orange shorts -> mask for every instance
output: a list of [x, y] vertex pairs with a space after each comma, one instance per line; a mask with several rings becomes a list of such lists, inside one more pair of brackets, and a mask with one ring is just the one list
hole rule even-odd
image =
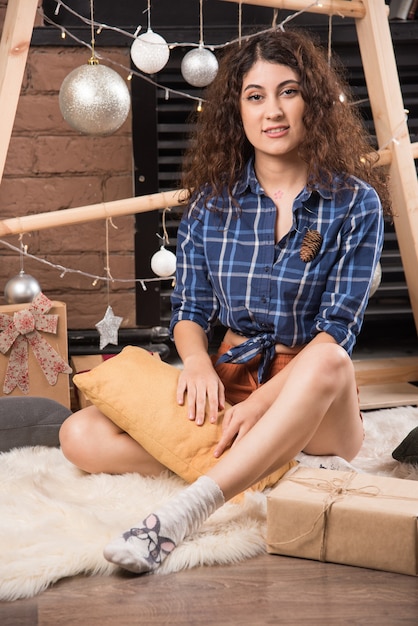
[[[218, 350], [217, 354], [211, 357], [218, 375], [222, 381], [225, 387], [226, 400], [231, 404], [236, 404], [244, 400], [255, 390], [260, 386], [258, 379], [258, 370], [260, 359], [260, 354], [244, 364], [222, 363], [216, 365], [216, 362], [220, 356], [229, 350], [232, 346], [226, 343], [222, 342]], [[271, 378], [284, 368], [294, 357], [294, 354], [276, 354], [270, 367], [269, 378]]]
[[[246, 363], [242, 364], [222, 363], [215, 365], [219, 357], [230, 349], [232, 346], [226, 343], [222, 342], [218, 350], [217, 354], [211, 357], [218, 375], [222, 381], [225, 387], [225, 394], [227, 402], [233, 405], [243, 401], [255, 390], [260, 386], [258, 379], [258, 368], [260, 359], [259, 355]], [[279, 372], [294, 358], [295, 354], [283, 354], [277, 353], [271, 364], [268, 378], [271, 378]], [[363, 416], [360, 410], [359, 413], [360, 418], [363, 422]], [[359, 398], [359, 390], [357, 386], [357, 393]]]

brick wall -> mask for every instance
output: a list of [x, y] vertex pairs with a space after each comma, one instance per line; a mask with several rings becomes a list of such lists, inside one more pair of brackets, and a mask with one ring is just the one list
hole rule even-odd
[[[63, 120], [58, 103], [59, 90], [63, 80], [73, 69], [87, 63], [90, 54], [87, 48], [31, 47], [27, 64], [3, 177], [0, 187], [0, 219], [77, 207], [131, 197], [133, 193], [131, 122], [130, 117], [116, 133], [107, 137], [85, 136], [75, 131]], [[122, 327], [131, 328], [135, 326], [135, 294], [134, 283], [111, 283], [108, 296], [107, 285], [100, 280], [95, 286], [92, 279], [76, 274], [67, 273], [62, 277], [60, 271], [30, 259], [24, 259], [24, 270], [38, 279], [43, 291], [49, 298], [64, 301], [67, 305], [68, 329], [91, 329], [103, 316], [109, 302], [115, 314], [124, 317]], [[95, 275], [105, 276], [106, 256], [106, 221], [95, 221], [83, 224], [37, 231], [23, 236], [23, 243], [28, 246], [28, 252], [49, 262]], [[110, 270], [114, 278], [132, 278], [134, 274], [134, 217], [128, 216], [114, 219], [109, 231]], [[19, 255], [0, 244], [0, 304], [4, 304], [4, 287], [9, 278], [18, 274], [20, 267]], [[101, 55], [129, 67], [129, 49], [100, 49]], [[1, 239], [19, 247], [19, 236], [8, 236]], [[0, 0], [0, 21], [8, 2]], [[111, 64], [125, 78], [124, 72]]]

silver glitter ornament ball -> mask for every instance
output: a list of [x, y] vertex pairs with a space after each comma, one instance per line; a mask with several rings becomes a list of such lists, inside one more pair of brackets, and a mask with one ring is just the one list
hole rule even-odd
[[4, 290], [4, 294], [7, 304], [14, 304], [29, 303], [41, 292], [41, 288], [37, 280], [32, 276], [22, 271], [19, 274], [11, 278], [7, 283]]
[[150, 29], [146, 32], [135, 39], [131, 47], [130, 53], [133, 62], [137, 68], [145, 73], [151, 74], [156, 73], [163, 69], [168, 62], [170, 51], [165, 39]]
[[184, 79], [191, 85], [197, 87], [204, 87], [210, 84], [216, 76], [218, 69], [218, 62], [214, 54], [201, 46], [188, 52], [183, 58], [181, 65], [181, 72]]
[[90, 62], [73, 70], [63, 81], [59, 95], [59, 104], [61, 112], [66, 122], [73, 128], [82, 133], [90, 135], [108, 135], [119, 129], [127, 118], [131, 102], [129, 89], [120, 75], [109, 67]]

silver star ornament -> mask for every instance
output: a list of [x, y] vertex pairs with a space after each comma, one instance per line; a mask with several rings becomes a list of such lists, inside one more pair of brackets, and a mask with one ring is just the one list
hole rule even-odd
[[100, 348], [101, 350], [109, 344], [118, 345], [118, 330], [123, 320], [123, 317], [115, 316], [111, 306], [108, 306], [105, 314], [104, 318], [95, 325], [99, 333], [100, 337]]

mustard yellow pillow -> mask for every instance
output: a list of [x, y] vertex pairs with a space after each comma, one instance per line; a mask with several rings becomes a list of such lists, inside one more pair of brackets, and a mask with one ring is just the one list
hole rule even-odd
[[[129, 345], [113, 358], [105, 361], [91, 370], [73, 376], [74, 383], [87, 397], [96, 406], [119, 427], [139, 443], [155, 458], [173, 472], [190, 483], [209, 470], [218, 461], [213, 455], [215, 446], [221, 435], [222, 411], [216, 425], [206, 420], [203, 426], [198, 426], [187, 418], [187, 405], [179, 406], [176, 400], [177, 381], [180, 373], [179, 369], [160, 360], [144, 349]], [[290, 462], [252, 488], [261, 490], [276, 483], [294, 463]]]

